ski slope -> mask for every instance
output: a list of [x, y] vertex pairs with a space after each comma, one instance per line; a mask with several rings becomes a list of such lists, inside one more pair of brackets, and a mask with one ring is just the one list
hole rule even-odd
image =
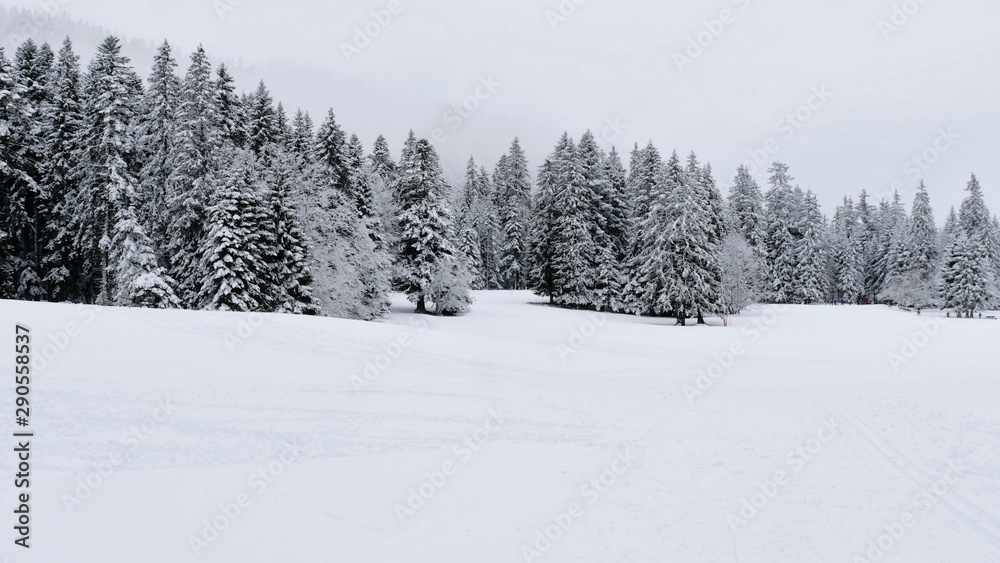
[[9, 562], [257, 562], [502, 562], [529, 561], [797, 562], [803, 561], [1000, 562], [1000, 321], [958, 320], [879, 307], [765, 306], [729, 320], [729, 326], [675, 327], [671, 319], [643, 319], [550, 308], [528, 292], [477, 293], [473, 313], [459, 318], [415, 317], [405, 299], [397, 298], [391, 317], [378, 323], [284, 316], [114, 309], [14, 302], [0, 302], [0, 323], [10, 342], [3, 360], [12, 374], [15, 323], [28, 326], [34, 338], [31, 397], [31, 549], [14, 546], [14, 382], [11, 374], [0, 390], [6, 409], [1, 507], [8, 538], [0, 552]]

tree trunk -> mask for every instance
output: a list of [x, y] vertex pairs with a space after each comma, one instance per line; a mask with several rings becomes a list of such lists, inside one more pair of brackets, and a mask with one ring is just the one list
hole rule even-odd
[[700, 325], [707, 325], [702, 312], [699, 309], [697, 319], [697, 324]]
[[426, 314], [427, 312], [426, 307], [425, 296], [419, 296], [417, 302], [416, 307], [416, 312], [419, 314]]

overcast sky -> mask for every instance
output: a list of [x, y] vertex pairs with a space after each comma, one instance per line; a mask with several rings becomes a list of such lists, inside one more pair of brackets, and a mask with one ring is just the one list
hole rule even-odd
[[[1000, 5], [984, 0], [841, 0], [834, 2], [791, 0], [640, 1], [552, 0], [507, 0], [492, 2], [397, 0], [330, 1], [196, 0], [148, 1], [134, 0], [0, 0], [5, 5], [38, 9], [57, 4], [67, 15], [132, 36], [158, 42], [167, 37], [184, 52], [201, 43], [215, 58], [238, 58], [255, 69], [286, 107], [308, 109], [317, 123], [331, 106], [346, 129], [358, 132], [368, 148], [379, 133], [387, 135], [396, 156], [408, 130], [437, 140], [449, 173], [460, 173], [470, 155], [491, 167], [516, 135], [520, 137], [535, 170], [566, 129], [577, 139], [588, 128], [627, 155], [634, 143], [652, 140], [666, 156], [674, 149], [712, 163], [721, 187], [728, 190], [736, 166], [751, 159], [787, 161], [800, 185], [818, 192], [827, 215], [845, 194], [855, 195], [863, 188], [881, 196], [897, 185], [909, 205], [917, 181], [925, 179], [940, 223], [950, 205], [960, 203], [970, 172], [978, 174], [993, 212], [1000, 212], [1000, 44], [995, 31]], [[376, 24], [373, 12], [398, 8], [387, 25]], [[367, 46], [354, 40], [366, 25], [376, 33]], [[475, 110], [461, 114], [451, 108], [463, 102]], [[766, 164], [754, 174], [764, 185]], [[362, 45], [347, 57], [343, 45]]]

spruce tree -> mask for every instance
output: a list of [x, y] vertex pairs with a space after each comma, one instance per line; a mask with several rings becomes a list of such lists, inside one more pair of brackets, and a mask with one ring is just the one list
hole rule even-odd
[[150, 233], [156, 241], [166, 241], [169, 230], [169, 219], [167, 213], [167, 183], [171, 173], [171, 157], [176, 130], [175, 119], [178, 109], [182, 81], [175, 74], [176, 62], [172, 57], [170, 44], [164, 41], [157, 53], [142, 103], [137, 132], [140, 156], [143, 163], [140, 174], [141, 184], [139, 194], [141, 209], [139, 216], [143, 224], [150, 226]]
[[[432, 282], [440, 281], [439, 275], [452, 271], [448, 263], [459, 259], [458, 252], [452, 241], [452, 218], [448, 203], [447, 188], [436, 151], [429, 141], [422, 139], [407, 145], [399, 172], [396, 206], [399, 210], [400, 250], [397, 260], [397, 266], [402, 283], [402, 289], [416, 306], [419, 313], [426, 313], [428, 298], [445, 295], [438, 286], [437, 294], [428, 295]], [[468, 277], [456, 276], [452, 281], [460, 283]], [[455, 288], [460, 294], [463, 288]], [[448, 313], [444, 309], [438, 313]]]
[[735, 177], [733, 186], [730, 191], [728, 211], [731, 228], [739, 232], [753, 249], [759, 251], [761, 255], [765, 255], [765, 219], [763, 195], [759, 186], [750, 173], [746, 166], [740, 166]]
[[766, 195], [766, 213], [765, 242], [767, 249], [768, 276], [769, 280], [768, 297], [772, 302], [783, 303], [793, 302], [797, 295], [796, 269], [797, 265], [795, 247], [801, 235], [796, 229], [797, 218], [801, 208], [798, 193], [791, 186], [792, 177], [786, 164], [775, 162], [769, 171], [771, 175], [769, 182], [771, 187]]
[[79, 211], [74, 204], [81, 176], [73, 171], [79, 171], [79, 158], [83, 153], [79, 145], [83, 116], [82, 92], [79, 58], [74, 52], [71, 41], [66, 37], [49, 77], [49, 101], [43, 108], [41, 135], [45, 144], [46, 163], [43, 182], [47, 197], [47, 207], [44, 211], [43, 240], [47, 241], [42, 262], [49, 299], [53, 301], [80, 299], [79, 285], [83, 275], [83, 263], [74, 245], [73, 218]]
[[954, 309], [958, 315], [971, 318], [976, 310], [981, 310], [991, 302], [993, 297], [990, 290], [992, 280], [988, 270], [988, 257], [982, 245], [977, 241], [971, 238], [963, 231], [959, 233], [946, 251], [943, 260], [940, 290], [944, 308]]
[[75, 245], [81, 253], [86, 271], [83, 283], [89, 286], [84, 292], [84, 298], [89, 301], [96, 298], [98, 304], [111, 304], [115, 293], [113, 271], [110, 259], [113, 230], [118, 213], [125, 205], [124, 196], [135, 190], [134, 164], [135, 148], [135, 114], [141, 92], [141, 82], [130, 65], [130, 60], [121, 54], [120, 40], [113, 36], [108, 38], [99, 46], [97, 54], [89, 65], [85, 85], [84, 122], [81, 143], [82, 154], [78, 172], [81, 178], [79, 198], [74, 203], [79, 211], [76, 217], [77, 240]]
[[795, 252], [798, 261], [796, 298], [808, 303], [821, 302], [825, 300], [827, 289], [829, 285], [827, 277], [826, 228], [825, 220], [821, 213], [817, 199], [814, 193], [807, 191], [805, 195], [803, 211], [797, 229], [803, 234], [796, 244]]
[[191, 57], [191, 63], [182, 85], [171, 152], [169, 159], [170, 175], [168, 179], [166, 204], [169, 214], [169, 238], [165, 241], [171, 276], [178, 284], [176, 291], [183, 304], [193, 308], [205, 303], [203, 289], [206, 272], [199, 270], [199, 265], [205, 263], [201, 254], [207, 232], [208, 208], [212, 201], [214, 188], [221, 168], [220, 153], [225, 141], [224, 120], [218, 110], [218, 99], [211, 80], [211, 68], [205, 52], [199, 47]]
[[508, 152], [498, 165], [494, 177], [499, 234], [498, 244], [500, 276], [502, 286], [507, 289], [523, 289], [527, 286], [526, 279], [527, 268], [526, 251], [527, 222], [530, 216], [532, 181], [528, 168], [527, 160], [518, 139], [515, 138]]
[[253, 154], [245, 149], [236, 149], [226, 160], [230, 161], [222, 172], [221, 183], [214, 192], [207, 219], [207, 233], [200, 253], [201, 263], [197, 271], [203, 274], [198, 299], [200, 307], [213, 310], [244, 312], [268, 310], [267, 286], [270, 276], [269, 267], [264, 258], [266, 242], [263, 238], [268, 226], [268, 213], [262, 198], [259, 174]]
[[575, 144], [565, 132], [554, 153], [552, 173], [555, 181], [554, 202], [555, 220], [552, 244], [552, 268], [555, 302], [560, 305], [574, 307], [586, 307], [592, 303], [591, 291], [596, 282], [592, 259], [596, 253], [596, 246], [593, 237], [593, 223], [595, 216], [593, 192], [589, 189], [584, 167]]

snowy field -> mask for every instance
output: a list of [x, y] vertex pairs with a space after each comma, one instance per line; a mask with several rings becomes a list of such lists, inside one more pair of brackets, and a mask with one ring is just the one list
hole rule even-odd
[[386, 322], [370, 323], [284, 316], [87, 308], [17, 302], [0, 302], [0, 317], [11, 342], [5, 361], [12, 366], [15, 322], [32, 328], [36, 372], [32, 382], [31, 550], [13, 546], [13, 379], [1, 388], [8, 409], [2, 493], [7, 561], [84, 562], [263, 562], [772, 561], [1000, 562], [1000, 321], [956, 320], [877, 307], [821, 306], [761, 307], [722, 326], [678, 328], [669, 319], [643, 319], [552, 309], [528, 293], [478, 293], [473, 313], [461, 318], [414, 317], [401, 297]]

